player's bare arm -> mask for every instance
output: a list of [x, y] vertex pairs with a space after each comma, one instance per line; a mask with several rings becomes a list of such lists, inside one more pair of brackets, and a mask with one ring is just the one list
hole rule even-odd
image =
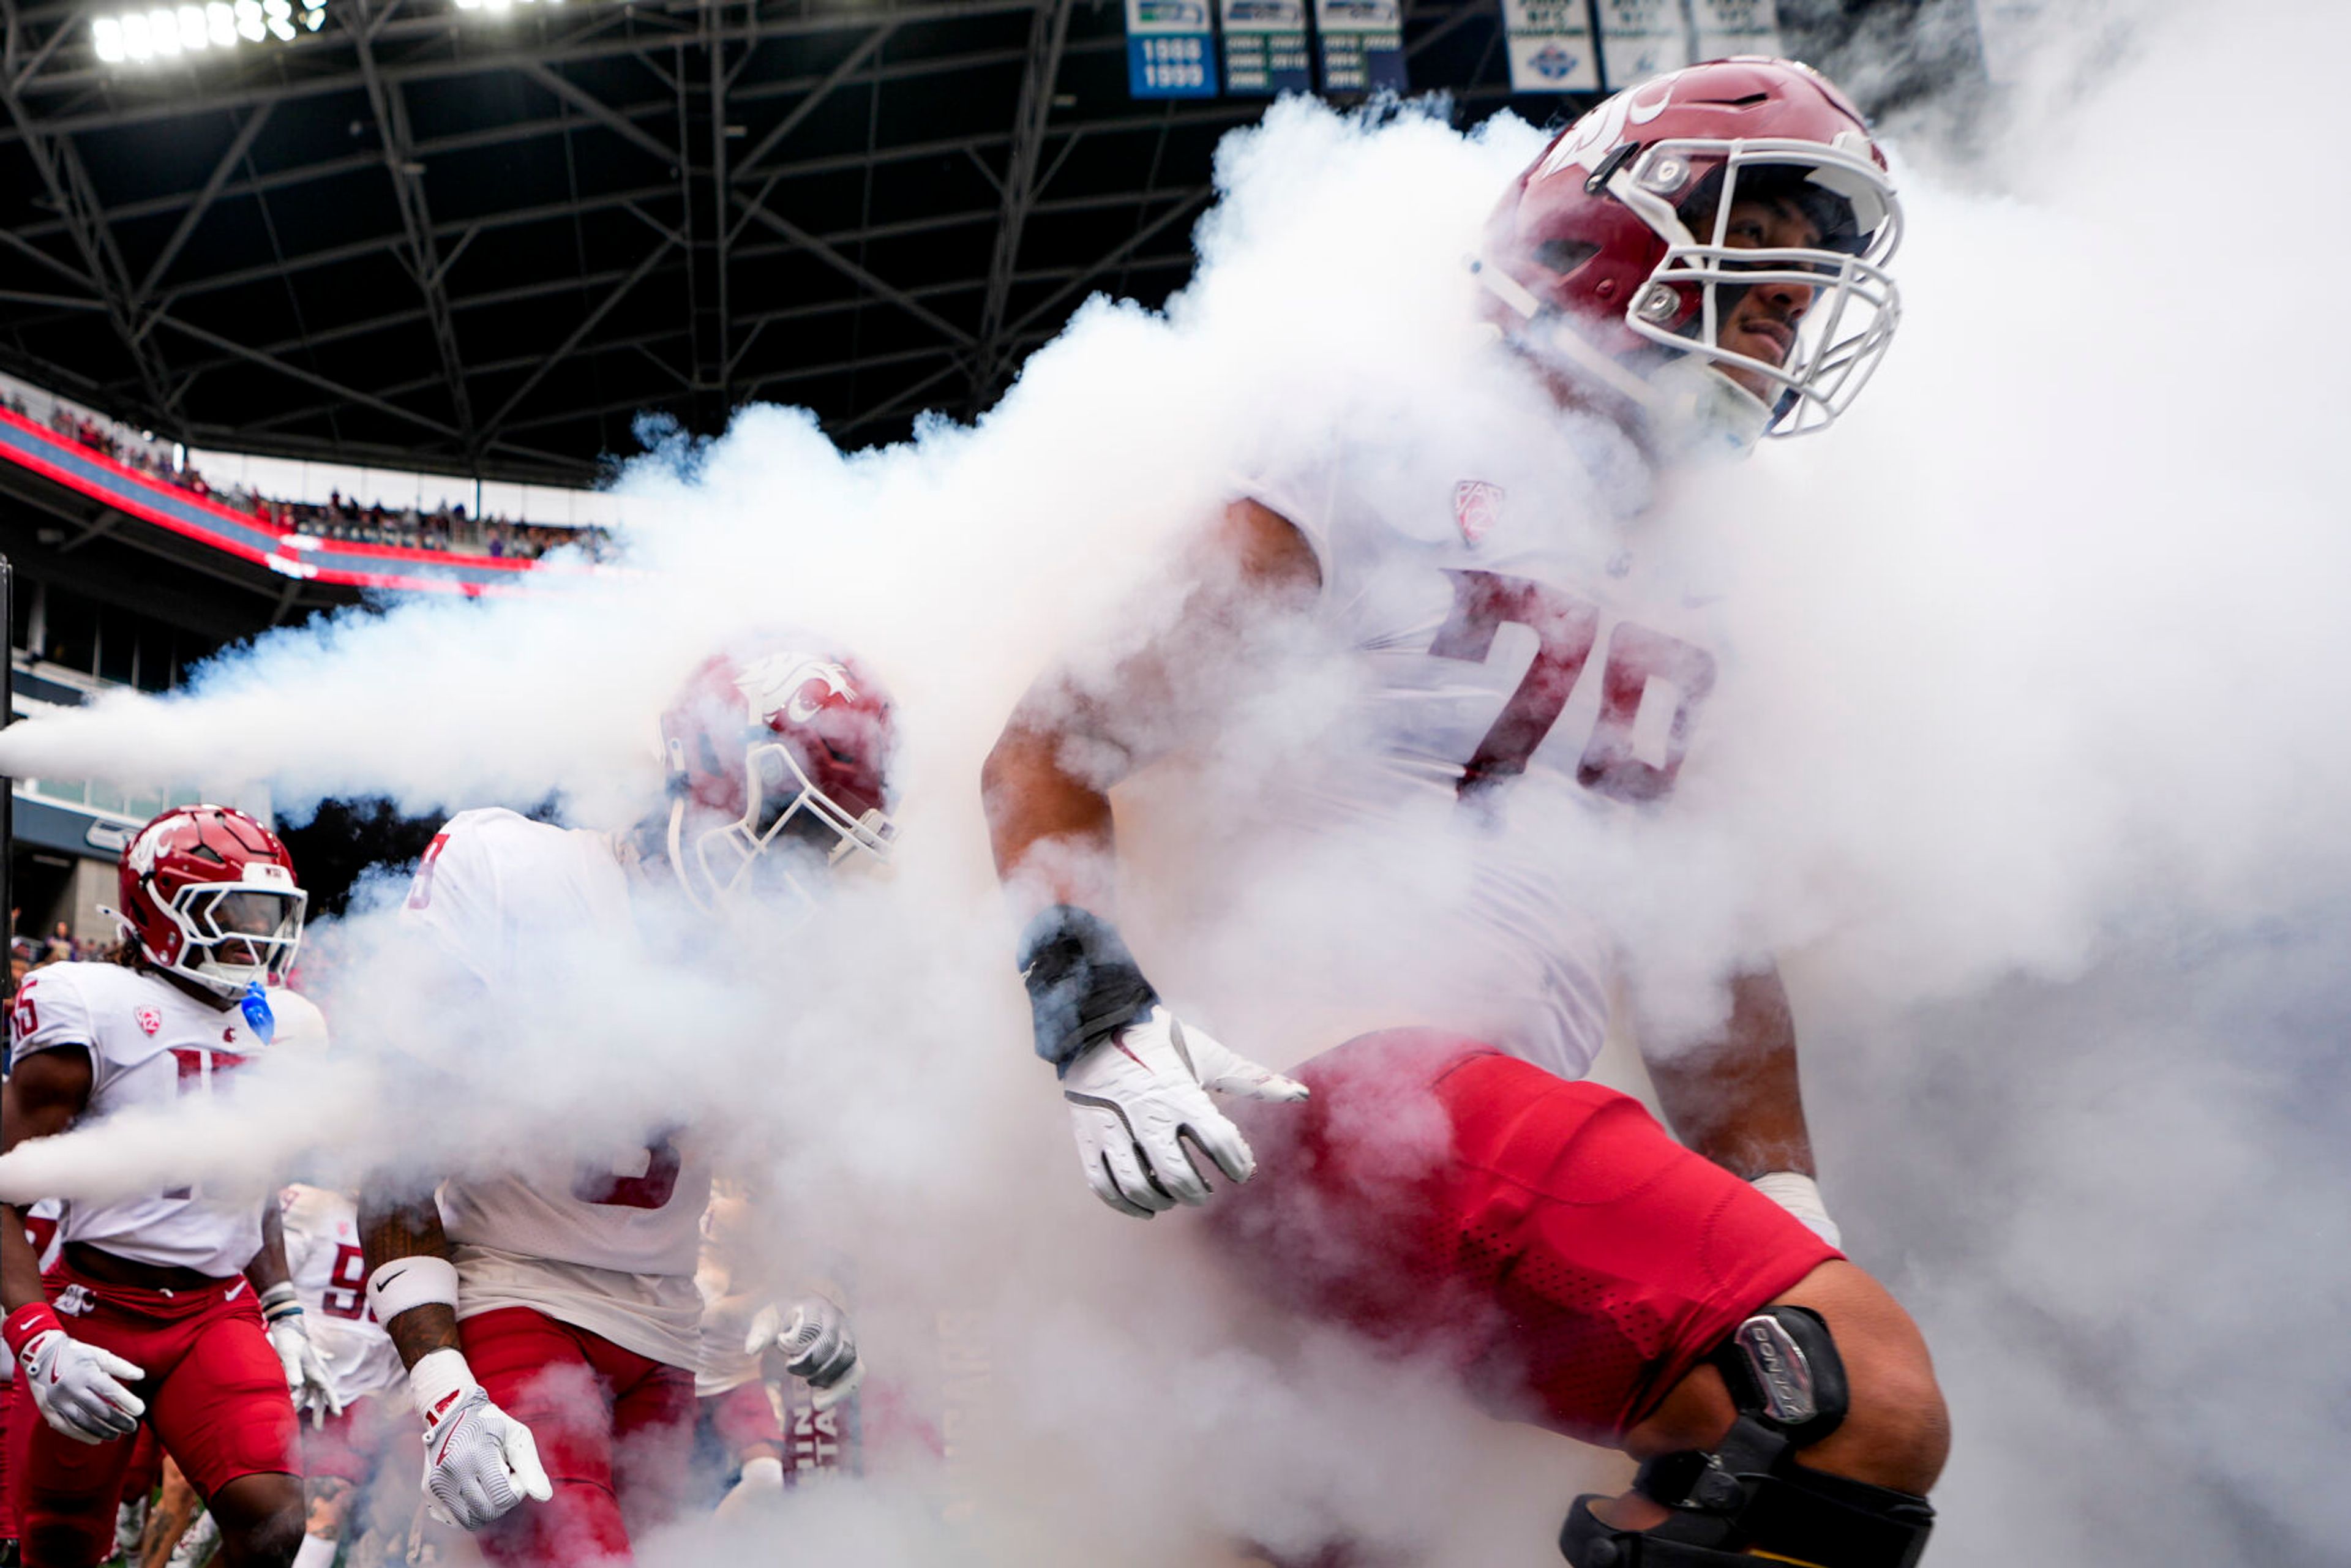
[[[359, 1224], [367, 1270], [371, 1281], [396, 1260], [414, 1259], [434, 1260], [447, 1266], [450, 1251], [438, 1211], [429, 1200], [417, 1204], [400, 1204], [362, 1197], [359, 1206]], [[458, 1349], [459, 1340], [454, 1305], [428, 1301], [410, 1307], [392, 1317], [381, 1319], [404, 1366], [413, 1368], [421, 1358], [435, 1351]]]
[[[0, 1151], [14, 1148], [22, 1141], [67, 1132], [87, 1105], [94, 1079], [91, 1060], [87, 1051], [58, 1047], [26, 1057], [0, 1087]], [[17, 1205], [0, 1205], [0, 1301], [8, 1313], [45, 1299], [38, 1259], [26, 1231], [23, 1211]]]
[[[6, 1339], [47, 1425], [78, 1442], [93, 1444], [131, 1435], [146, 1406], [125, 1385], [144, 1378], [142, 1369], [119, 1356], [73, 1339], [48, 1303], [37, 1259], [16, 1206], [0, 1206], [0, 1295], [5, 1295]], [[94, 1080], [92, 1058], [87, 1050], [58, 1046], [29, 1056], [14, 1070], [0, 1094], [0, 1153], [29, 1139], [66, 1132], [89, 1104]]]
[[244, 1272], [256, 1291], [272, 1347], [277, 1352], [298, 1414], [309, 1416], [315, 1425], [322, 1425], [328, 1416], [340, 1413], [342, 1404], [324, 1359], [311, 1343], [287, 1258], [282, 1212], [274, 1195], [264, 1206], [261, 1248]]
[[1777, 1170], [1816, 1175], [1801, 1095], [1792, 1015], [1776, 965], [1737, 975], [1729, 985], [1730, 1013], [1714, 1038], [1672, 1050], [1643, 1053], [1667, 1121], [1685, 1144], [1749, 1181]]
[[1667, 1122], [1685, 1145], [1763, 1190], [1834, 1246], [1843, 1242], [1813, 1180], [1816, 1173], [1802, 1099], [1793, 1017], [1776, 966], [1769, 965], [1734, 976], [1729, 986], [1729, 1013], [1712, 1038], [1667, 1050], [1644, 1050], [1645, 1061]]
[[1208, 1091], [1283, 1102], [1304, 1098], [1304, 1089], [1178, 1021], [1150, 986], [1110, 920], [1115, 878], [1112, 788], [1130, 773], [1204, 734], [1249, 673], [1259, 635], [1280, 617], [1307, 609], [1320, 588], [1320, 568], [1301, 533], [1278, 513], [1246, 498], [1228, 506], [1194, 557], [1182, 608], [1168, 627], [1098, 684], [1056, 670], [1036, 684], [1015, 712], [983, 769], [983, 791], [998, 871], [1028, 920], [1018, 957], [1033, 1006], [1037, 1052], [1060, 1074], [1088, 1184], [1106, 1206], [1134, 1218], [1207, 1200], [1210, 1189], [1198, 1154], [1236, 1184], [1251, 1176], [1255, 1160], [1238, 1129], [1212, 1103]]
[[1112, 913], [1114, 835], [1109, 790], [1127, 775], [1201, 736], [1246, 669], [1227, 652], [1267, 617], [1305, 610], [1321, 586], [1318, 564], [1303, 536], [1277, 512], [1244, 498], [1226, 507], [1192, 554], [1191, 585], [1180, 614], [1161, 636], [1121, 664], [1107, 683], [1089, 686], [1062, 668], [1050, 671], [1032, 685], [1002, 732], [983, 769], [983, 796], [999, 877], [1036, 905], [1068, 903], [1107, 917]]
[[258, 1294], [289, 1283], [291, 1276], [287, 1257], [281, 1212], [274, 1202], [266, 1206], [262, 1222], [262, 1246], [244, 1272]]

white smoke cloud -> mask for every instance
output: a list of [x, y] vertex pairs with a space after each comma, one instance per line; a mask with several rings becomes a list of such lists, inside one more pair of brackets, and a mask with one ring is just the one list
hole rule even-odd
[[[2057, 29], [1962, 157], [1930, 120], [1895, 129], [1911, 235], [1898, 261], [1907, 319], [1881, 378], [1839, 429], [1682, 485], [1649, 528], [1723, 591], [1724, 673], [1670, 817], [1551, 843], [1677, 980], [1662, 1027], [1702, 1028], [1731, 957], [1788, 954], [1825, 1187], [1857, 1251], [1915, 1310], [1935, 1347], [1959, 1431], [1931, 1562], [2328, 1562], [2346, 1523], [2322, 1467], [2351, 1434], [2330, 1384], [2344, 1312], [2342, 894], [2351, 861], [2351, 656], [2342, 377], [2325, 349], [2325, 289], [2293, 264], [2335, 254], [2348, 221], [2322, 177], [2340, 9], [2275, 0], [2231, 13], [2117, 5]], [[89, 1190], [198, 1159], [256, 1183], [282, 1157], [337, 1177], [484, 1168], [623, 1145], [653, 1116], [699, 1121], [778, 1195], [778, 1251], [849, 1257], [872, 1362], [964, 1439], [879, 1445], [872, 1488], [785, 1500], [772, 1518], [682, 1525], [650, 1562], [832, 1555], [862, 1562], [1211, 1563], [1248, 1538], [1295, 1550], [1343, 1533], [1453, 1563], [1539, 1563], [1570, 1497], [1621, 1479], [1616, 1460], [1480, 1417], [1446, 1386], [1256, 1312], [1207, 1263], [1186, 1218], [1118, 1222], [1084, 1194], [1022, 1008], [978, 815], [977, 763], [1025, 683], [1057, 654], [1100, 668], [1160, 618], [1172, 552], [1237, 469], [1348, 433], [1405, 450], [1477, 425], [1515, 386], [1466, 331], [1460, 254], [1537, 136], [1507, 119], [1468, 139], [1417, 117], [1360, 123], [1291, 103], [1225, 146], [1197, 281], [1162, 317], [1097, 301], [976, 429], [934, 423], [906, 446], [841, 455], [798, 412], [753, 409], [684, 470], [643, 463], [623, 483], [668, 505], [632, 539], [629, 570], [525, 601], [412, 602], [267, 638], [170, 699], [120, 695], [0, 737], [0, 766], [21, 775], [262, 779], [292, 809], [330, 794], [384, 793], [415, 812], [559, 794], [570, 821], [624, 826], [655, 784], [647, 719], [680, 675], [731, 629], [797, 622], [853, 647], [896, 691], [904, 718], [903, 862], [888, 883], [844, 888], [813, 926], [748, 934], [694, 928], [670, 951], [583, 951], [528, 1019], [497, 1034], [420, 1014], [378, 899], [319, 938], [342, 1061], [167, 1147], [126, 1128], [0, 1159], [0, 1189]], [[1159, 985], [1238, 1048], [1282, 1064], [1442, 998], [1483, 960], [1435, 935], [1398, 946], [1395, 910], [1459, 895], [1458, 868], [1409, 837], [1276, 855], [1257, 808], [1333, 706], [1321, 674], [1256, 690], [1213, 755], [1150, 773], [1122, 792], [1128, 929]], [[374, 1076], [393, 1043], [438, 1060], [437, 1088]]]

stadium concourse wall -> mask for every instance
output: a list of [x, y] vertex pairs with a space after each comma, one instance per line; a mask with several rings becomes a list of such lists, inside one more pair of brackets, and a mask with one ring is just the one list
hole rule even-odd
[[515, 591], [527, 573], [536, 570], [580, 571], [592, 567], [491, 557], [455, 556], [443, 552], [323, 538], [265, 525], [259, 518], [145, 475], [11, 411], [0, 407], [0, 457], [128, 515], [287, 577], [364, 589], [463, 592], [470, 595]]
[[[13, 491], [0, 495], [0, 547], [17, 563], [19, 600], [10, 634], [16, 716], [78, 705], [131, 676], [68, 662], [26, 624], [26, 607], [46, 591], [52, 608], [70, 591], [87, 616], [100, 597], [178, 630], [181, 645], [165, 664], [167, 680], [176, 681], [190, 656], [265, 629], [292, 606], [298, 614], [319, 606], [302, 584], [350, 591], [505, 595], [610, 569], [586, 560], [499, 557], [332, 538], [298, 530], [146, 472], [35, 417], [44, 402], [161, 461], [164, 444], [9, 378], [1, 378], [0, 432], [0, 461], [103, 509], [80, 519]], [[15, 836], [7, 851], [16, 955], [51, 956], [60, 926], [68, 951], [91, 952], [113, 937], [113, 923], [99, 908], [113, 902], [116, 858], [136, 826], [167, 805], [219, 795], [218, 782], [155, 780], [147, 788], [118, 788], [78, 779], [10, 779]], [[239, 577], [250, 592], [275, 580], [287, 591], [272, 615], [250, 605], [219, 623], [193, 626], [178, 612], [191, 597], [222, 604], [223, 583]], [[110, 530], [99, 520], [108, 511], [180, 540], [177, 550], [157, 550], [129, 528]], [[249, 795], [230, 801], [270, 817], [266, 795]], [[74, 528], [61, 551], [52, 546], [60, 521]], [[68, 559], [83, 574], [78, 580], [60, 574]]]

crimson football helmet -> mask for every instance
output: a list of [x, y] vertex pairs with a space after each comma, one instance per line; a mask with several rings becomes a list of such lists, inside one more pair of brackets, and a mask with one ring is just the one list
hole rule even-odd
[[251, 816], [229, 807], [199, 804], [173, 808], [151, 820], [126, 845], [119, 863], [120, 910], [110, 911], [151, 965], [235, 999], [256, 984], [282, 985], [298, 949], [308, 898], [296, 881], [291, 857], [280, 839]]
[[848, 657], [803, 641], [768, 643], [769, 652], [714, 656], [696, 671], [660, 720], [671, 807], [667, 833], [668, 858], [692, 902], [711, 910], [770, 871], [796, 894], [809, 894], [791, 864], [835, 866], [855, 854], [888, 861], [895, 829], [887, 813], [895, 734], [892, 704], [885, 691]]
[[[1494, 298], [1505, 331], [1557, 371], [1626, 399], [1656, 421], [1695, 420], [1698, 431], [1745, 445], [1761, 437], [1823, 429], [1848, 406], [1876, 369], [1899, 320], [1898, 293], [1885, 267], [1900, 239], [1901, 211], [1883, 158], [1857, 109], [1833, 85], [1804, 65], [1757, 57], [1712, 61], [1668, 73], [1614, 95], [1565, 129], [1506, 193], [1489, 219], [1476, 271]], [[1735, 304], [1749, 288], [1778, 284], [1812, 291], [1778, 363], [1726, 347], [1718, 335]], [[1817, 233], [1816, 244], [1758, 249], [1728, 245], [1733, 203], [1753, 196], [1792, 202]], [[1778, 390], [1763, 399], [1721, 372], [1729, 365]]]

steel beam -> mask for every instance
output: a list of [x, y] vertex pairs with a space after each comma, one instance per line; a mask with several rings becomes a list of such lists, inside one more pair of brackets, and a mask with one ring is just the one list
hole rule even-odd
[[256, 136], [270, 119], [273, 106], [265, 104], [249, 112], [210, 175], [136, 287], [135, 298], [142, 301], [154, 298], [156, 287], [221, 193], [230, 175], [246, 159]]
[[423, 183], [425, 167], [414, 156], [405, 99], [400, 89], [387, 84], [376, 66], [368, 26], [371, 0], [352, 0], [356, 47], [370, 103], [376, 116], [386, 172], [391, 182], [407, 244], [406, 265], [422, 295], [443, 371], [453, 416], [469, 462], [477, 462], [479, 443], [445, 283], [446, 267], [439, 252]]
[[806, 252], [938, 331], [963, 349], [975, 346], [972, 334], [929, 309], [900, 287], [883, 279], [820, 239], [737, 193], [733, 199], [750, 216]]
[[520, 74], [628, 141], [661, 160], [665, 164], [676, 162], [680, 152], [647, 131], [621, 110], [604, 102], [535, 58], [520, 63]]
[[1028, 58], [1013, 126], [1011, 147], [1002, 182], [1002, 198], [992, 259], [982, 309], [978, 345], [972, 362], [971, 401], [975, 413], [998, 382], [1004, 367], [1003, 337], [1011, 278], [1018, 263], [1025, 225], [1042, 183], [1037, 176], [1071, 16], [1071, 0], [1039, 0], [1030, 28]]
[[610, 292], [554, 351], [544, 358], [534, 371], [516, 389], [489, 418], [483, 428], [485, 435], [499, 433], [517, 406], [549, 373], [566, 360], [589, 337], [610, 311], [649, 274], [677, 241], [675, 235], [664, 235], [658, 245], [642, 260], [634, 270]]

